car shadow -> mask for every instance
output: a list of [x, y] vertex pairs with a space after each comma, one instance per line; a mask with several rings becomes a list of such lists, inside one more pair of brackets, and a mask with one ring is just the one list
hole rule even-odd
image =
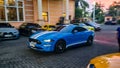
[[66, 49], [67, 51], [72, 50], [79, 48], [85, 47], [89, 45], [86, 45], [85, 43], [83, 44], [79, 44], [71, 46]]
[[30, 51], [28, 52], [37, 56], [44, 56], [42, 57], [48, 56], [52, 56], [63, 55], [67, 53], [72, 50], [76, 50], [76, 49], [88, 46], [89, 45], [83, 44], [79, 44], [77, 45], [71, 46], [67, 48], [66, 48], [65, 52], [61, 53], [50, 52], [38, 51], [28, 48], [27, 47], [27, 51]]

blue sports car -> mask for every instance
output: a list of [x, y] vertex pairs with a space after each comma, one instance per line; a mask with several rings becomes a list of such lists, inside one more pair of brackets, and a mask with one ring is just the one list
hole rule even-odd
[[92, 31], [90, 31], [84, 28], [77, 25], [69, 24], [71, 25], [62, 26], [56, 29], [58, 30], [54, 31], [47, 31], [34, 34], [29, 38], [29, 46], [27, 47], [31, 47], [30, 48], [38, 51], [53, 52], [53, 51], [57, 53], [61, 53], [65, 51], [65, 49], [69, 47], [70, 46], [75, 46], [77, 44], [86, 43], [86, 45], [92, 45], [94, 37], [94, 32]]

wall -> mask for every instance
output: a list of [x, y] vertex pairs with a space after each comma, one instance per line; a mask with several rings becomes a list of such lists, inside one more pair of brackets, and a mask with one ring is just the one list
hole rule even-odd
[[[34, 22], [34, 11], [33, 4], [33, 0], [24, 0], [24, 8], [25, 18], [25, 22]], [[10, 22], [10, 24], [11, 24], [17, 28], [19, 28], [19, 26], [24, 22]]]
[[[42, 0], [43, 5], [42, 3], [43, 12], [49, 12], [48, 15], [48, 17], [50, 17], [48, 22], [45, 22], [45, 24], [51, 24], [56, 25], [54, 24], [58, 23], [59, 18], [61, 17], [64, 12], [65, 12], [66, 8], [65, 5], [66, 7], [65, 2], [62, 1], [64, 0], [51, 0], [49, 1], [49, 5], [48, 4], [48, 0]], [[25, 16], [25, 22], [33, 22], [37, 23], [38, 21], [38, 7], [37, 0], [24, 0], [24, 4]], [[70, 1], [69, 6], [69, 12], [70, 10], [69, 14], [71, 15], [71, 19], [75, 18], [74, 17], [75, 2], [74, 0], [68, 0]], [[13, 22], [15, 23], [11, 23], [12, 25], [18, 28], [21, 23], [22, 25], [22, 22], [15, 22], [17, 23]], [[49, 7], [49, 10], [48, 8]]]

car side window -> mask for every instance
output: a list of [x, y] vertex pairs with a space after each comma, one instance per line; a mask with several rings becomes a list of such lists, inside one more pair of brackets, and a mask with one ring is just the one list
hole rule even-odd
[[73, 33], [80, 32], [88, 30], [82, 27], [76, 27], [72, 30]]
[[35, 27], [41, 28], [42, 27], [38, 24], [35, 24]]
[[27, 23], [23, 23], [20, 27], [21, 28], [26, 28]]
[[74, 33], [79, 32], [78, 27], [75, 27], [72, 31], [72, 33]]
[[79, 29], [79, 33], [80, 32], [88, 30], [82, 27], [77, 28]]

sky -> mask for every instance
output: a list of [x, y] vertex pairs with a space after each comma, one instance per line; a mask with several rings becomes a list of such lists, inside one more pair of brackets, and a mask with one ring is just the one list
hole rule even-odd
[[89, 9], [90, 11], [93, 7], [94, 1], [97, 2], [101, 3], [104, 7], [103, 8], [102, 6], [103, 10], [107, 11], [105, 10], [108, 9], [111, 4], [115, 1], [118, 1], [116, 2], [120, 1], [120, 0], [85, 0], [89, 3], [90, 7]]

